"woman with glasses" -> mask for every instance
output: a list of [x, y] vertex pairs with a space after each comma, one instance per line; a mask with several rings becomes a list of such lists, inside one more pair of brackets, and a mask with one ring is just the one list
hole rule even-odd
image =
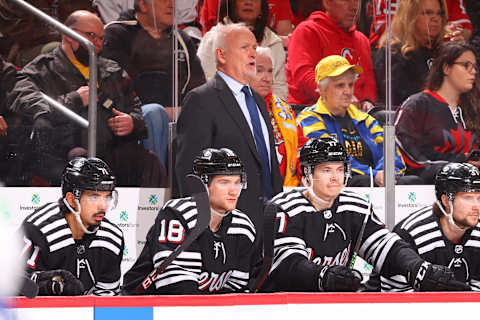
[[[391, 30], [392, 55], [391, 59], [392, 105], [395, 109], [409, 96], [422, 90], [434, 54], [443, 40], [445, 33], [444, 29], [447, 23], [447, 12], [445, 0], [402, 0], [399, 4], [392, 23]], [[373, 56], [374, 71], [377, 88], [377, 102], [381, 105], [386, 103], [386, 80], [385, 71], [386, 65], [385, 56], [387, 31], [379, 40], [379, 50]]]
[[395, 124], [397, 140], [406, 162], [409, 171], [422, 177], [426, 183], [432, 183], [437, 170], [448, 162], [468, 162], [478, 167], [480, 163], [472, 151], [477, 146], [478, 118], [478, 64], [473, 50], [470, 45], [457, 42], [448, 42], [441, 46], [428, 75], [425, 90], [413, 95], [406, 100], [397, 112]]

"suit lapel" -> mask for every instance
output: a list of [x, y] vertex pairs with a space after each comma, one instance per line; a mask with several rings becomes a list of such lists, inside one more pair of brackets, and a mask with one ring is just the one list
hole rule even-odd
[[[220, 99], [224, 106], [224, 108], [236, 124], [238, 127], [239, 132], [242, 132], [245, 138], [250, 149], [254, 155], [257, 161], [260, 163], [258, 153], [252, 132], [249, 125], [234, 96], [230, 89], [221, 77], [217, 73], [214, 78], [215, 82], [214, 86], [218, 91], [218, 95]], [[262, 114], [263, 117], [263, 111]]]

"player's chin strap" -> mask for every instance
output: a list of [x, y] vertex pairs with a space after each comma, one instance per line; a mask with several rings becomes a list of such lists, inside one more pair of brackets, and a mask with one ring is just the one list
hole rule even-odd
[[76, 205], [78, 209], [77, 211], [74, 210], [65, 198], [63, 198], [63, 201], [66, 206], [74, 215], [77, 221], [77, 222], [81, 227], [84, 232], [88, 234], [92, 234], [96, 232], [98, 229], [98, 225], [93, 231], [89, 231], [84, 225], [81, 219], [80, 213], [81, 211], [81, 206], [79, 201], [76, 197], [74, 200]]
[[303, 184], [306, 186], [309, 193], [314, 200], [320, 203], [327, 204], [331, 203], [330, 202], [323, 199], [316, 195], [313, 189], [313, 178], [311, 174], [310, 175], [309, 173], [308, 178], [304, 176], [302, 179]]
[[221, 217], [225, 217], [231, 213], [231, 211], [226, 211], [225, 213], [221, 213], [215, 210], [211, 207], [210, 208], [212, 213], [216, 215]]
[[464, 231], [468, 228], [463, 228], [457, 225], [454, 220], [453, 217], [453, 200], [450, 199], [450, 197], [446, 196], [449, 198], [449, 206], [451, 209], [451, 213], [447, 213], [444, 208], [442, 204], [437, 200], [435, 201], [442, 212], [448, 219], [449, 223], [454, 226], [457, 230], [462, 231]]

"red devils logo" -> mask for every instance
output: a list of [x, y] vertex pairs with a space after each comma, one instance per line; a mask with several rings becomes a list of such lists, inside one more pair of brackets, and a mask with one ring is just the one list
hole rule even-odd
[[360, 57], [356, 50], [352, 48], [343, 48], [341, 52], [341, 55], [348, 60], [350, 64], [355, 65], [360, 65]]

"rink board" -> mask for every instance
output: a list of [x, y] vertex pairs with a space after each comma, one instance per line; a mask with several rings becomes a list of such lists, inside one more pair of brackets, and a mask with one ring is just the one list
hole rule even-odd
[[156, 296], [134, 297], [58, 297], [50, 298], [44, 297], [31, 300], [24, 298], [12, 299], [11, 303], [17, 306], [9, 311], [16, 315], [16, 319], [55, 320], [105, 320], [109, 319], [120, 320], [152, 320], [175, 319], [210, 320], [255, 320], [276, 320], [319, 319], [327, 317], [326, 319], [402, 319], [416, 319], [426, 316], [432, 319], [448, 319], [470, 317], [480, 306], [480, 293], [357, 293], [345, 294], [323, 293], [275, 293], [273, 294], [237, 294], [210, 296]]

